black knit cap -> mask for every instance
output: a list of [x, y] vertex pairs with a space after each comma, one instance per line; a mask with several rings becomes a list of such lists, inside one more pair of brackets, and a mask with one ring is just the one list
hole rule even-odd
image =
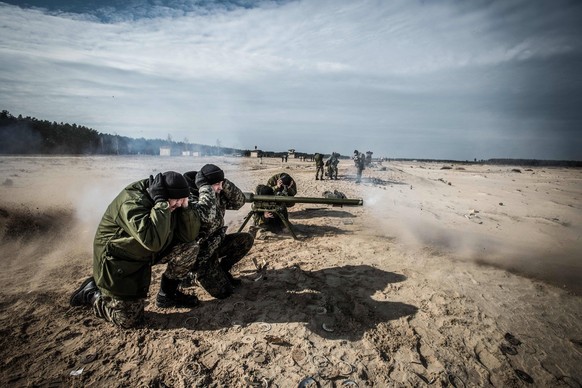
[[173, 199], [179, 199], [183, 198], [188, 197], [190, 192], [187, 180], [183, 175], [177, 172], [173, 171], [167, 171], [162, 174], [164, 178], [165, 184], [166, 189], [168, 194], [168, 198]]
[[220, 168], [213, 164], [205, 164], [196, 175], [195, 180], [196, 186], [199, 188], [204, 185], [212, 185], [216, 183], [220, 182], [224, 180], [224, 172]]
[[189, 186], [192, 188], [197, 189], [195, 182], [197, 171], [189, 171], [183, 174], [187, 181]]
[[260, 184], [256, 187], [256, 194], [261, 195], [274, 195], [274, 191], [272, 187], [266, 185]]
[[282, 173], [280, 176], [280, 178], [283, 183], [283, 184], [287, 186], [291, 184], [292, 179], [291, 176], [285, 173]]

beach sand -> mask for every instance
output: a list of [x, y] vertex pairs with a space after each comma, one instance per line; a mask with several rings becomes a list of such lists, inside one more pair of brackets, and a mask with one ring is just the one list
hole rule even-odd
[[[314, 163], [291, 159], [285, 164], [279, 159], [161, 157], [0, 157], [1, 284], [0, 293], [0, 382], [1, 386], [260, 387], [296, 387], [309, 376], [323, 387], [414, 387], [418, 386], [457, 387], [580, 387], [582, 383], [582, 169], [527, 167], [411, 162], [385, 162], [365, 170], [362, 184], [356, 184], [353, 161], [341, 160], [338, 181], [316, 181]], [[342, 207], [314, 204], [297, 204], [288, 212], [299, 238], [261, 234], [250, 252], [232, 271], [242, 279], [242, 285], [227, 300], [215, 300], [198, 287], [190, 288], [203, 302], [195, 309], [159, 309], [153, 302], [164, 266], [155, 266], [146, 313], [146, 328], [125, 331], [95, 317], [89, 309], [68, 307], [69, 295], [92, 271], [92, 238], [105, 207], [125, 185], [159, 171], [194, 171], [210, 161], [225, 169], [226, 177], [247, 192], [273, 175], [284, 170], [297, 180], [299, 195], [321, 198], [324, 191], [340, 190], [349, 198], [364, 198], [364, 207]], [[237, 231], [251, 207], [247, 203], [241, 210], [226, 212], [229, 232]]]

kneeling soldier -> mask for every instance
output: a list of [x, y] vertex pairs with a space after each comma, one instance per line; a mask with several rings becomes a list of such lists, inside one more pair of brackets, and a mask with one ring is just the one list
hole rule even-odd
[[145, 302], [150, 287], [152, 266], [156, 264], [167, 264], [166, 272], [162, 275], [160, 289], [155, 302], [158, 307], [192, 307], [198, 304], [196, 296], [183, 293], [178, 288], [196, 259], [199, 248], [195, 241], [199, 232], [200, 222], [198, 215], [188, 204], [189, 186], [184, 176], [176, 172], [170, 171], [132, 183], [123, 190], [108, 207], [98, 227], [94, 241], [93, 277], [86, 279], [70, 298], [70, 306], [91, 306], [96, 315], [123, 328], [135, 327], [143, 323]]

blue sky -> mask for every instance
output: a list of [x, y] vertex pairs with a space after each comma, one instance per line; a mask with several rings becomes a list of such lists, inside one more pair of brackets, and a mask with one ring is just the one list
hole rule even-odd
[[299, 151], [351, 154], [354, 149], [374, 151], [374, 156], [470, 160], [501, 157], [582, 160], [582, 2], [557, 0], [449, 1], [383, 0], [221, 1], [158, 0], [154, 1], [39, 1], [0, 1], [0, 109], [49, 121], [76, 123], [104, 132], [134, 137], [187, 139], [191, 142], [240, 148], [281, 151], [293, 148]]

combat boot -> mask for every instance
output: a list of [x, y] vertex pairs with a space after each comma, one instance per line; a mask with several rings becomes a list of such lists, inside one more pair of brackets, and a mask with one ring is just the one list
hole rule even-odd
[[198, 298], [194, 295], [185, 294], [178, 290], [181, 281], [176, 279], [171, 279], [162, 274], [160, 289], [157, 295], [156, 300], [156, 305], [161, 308], [180, 307], [196, 307], [199, 303]]
[[230, 284], [234, 287], [233, 288], [239, 287], [242, 283], [241, 279], [237, 278], [234, 277], [230, 272], [226, 271], [225, 270], [226, 275], [229, 280]]
[[100, 294], [100, 292], [95, 283], [95, 282], [92, 276], [84, 281], [78, 289], [71, 295], [70, 300], [70, 306], [74, 307], [83, 306], [91, 306], [95, 300]]

